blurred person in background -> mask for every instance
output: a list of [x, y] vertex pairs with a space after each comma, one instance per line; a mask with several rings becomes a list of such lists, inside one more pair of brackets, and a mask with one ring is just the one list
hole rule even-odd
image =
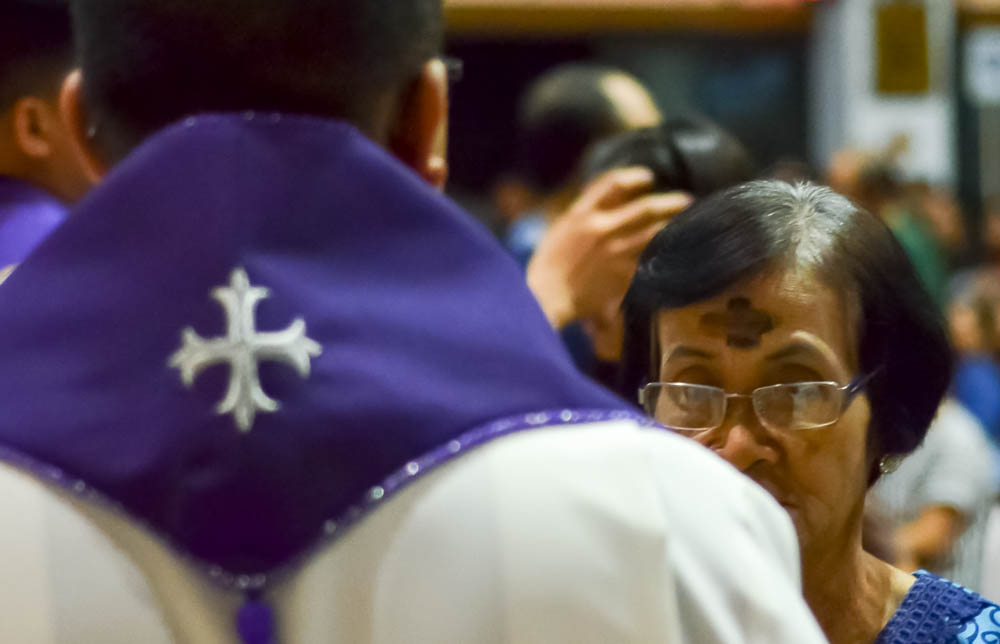
[[[590, 63], [574, 63], [555, 67], [530, 85], [520, 103], [515, 135], [516, 155], [515, 170], [500, 181], [495, 192], [500, 211], [512, 221], [506, 236], [506, 247], [526, 270], [528, 283], [553, 327], [558, 330], [577, 367], [590, 374], [598, 367], [590, 337], [581, 324], [594, 316], [594, 307], [603, 304], [602, 292], [609, 288], [623, 293], [639, 252], [667, 219], [688, 203], [684, 196], [651, 194], [652, 176], [642, 171], [619, 172], [583, 187], [579, 167], [588, 147], [609, 136], [659, 123], [663, 118], [650, 93], [636, 78], [618, 69]], [[593, 267], [603, 266], [603, 273], [582, 266], [575, 259], [585, 260]]]
[[897, 159], [905, 151], [906, 139], [896, 138], [886, 150], [876, 153], [850, 149], [841, 150], [833, 159], [828, 173], [829, 185], [887, 223], [906, 251], [931, 296], [943, 311], [946, 305], [949, 270], [947, 255], [923, 213], [919, 211], [921, 203], [908, 192], [898, 167]]
[[807, 161], [792, 157], [787, 157], [780, 159], [763, 173], [763, 178], [775, 179], [789, 183], [808, 182], [813, 182], [817, 181], [817, 176], [815, 170]]
[[967, 244], [963, 212], [954, 192], [943, 186], [936, 186], [923, 181], [912, 181], [905, 185], [911, 205], [911, 211], [921, 217], [937, 241], [940, 248], [944, 251], [950, 266], [955, 266]]
[[72, 67], [72, 43], [69, 11], [65, 0], [6, 0], [0, 4], [0, 282], [53, 230], [65, 219], [67, 204], [81, 197], [90, 187], [59, 111], [59, 91], [63, 80]]
[[964, 273], [953, 280], [953, 294], [948, 313], [949, 324], [954, 345], [958, 355], [958, 363], [953, 384], [954, 396], [977, 418], [996, 445], [1000, 446], [1000, 354], [998, 318], [1000, 314], [1000, 284], [995, 273], [987, 269]]
[[[1000, 282], [1000, 195], [994, 195], [985, 200], [981, 225], [984, 253], [986, 265], [994, 270], [997, 276], [997, 281]], [[997, 333], [1000, 334], [1000, 326]]]
[[991, 617], [1000, 607], [972, 592], [928, 572], [910, 575], [863, 551], [862, 528], [867, 490], [923, 440], [949, 383], [952, 357], [941, 313], [930, 299], [898, 241], [884, 223], [827, 188], [767, 181], [746, 184], [698, 201], [661, 231], [643, 254], [625, 302], [627, 332], [623, 363], [626, 379], [653, 418], [709, 448], [769, 491], [790, 513], [802, 547], [805, 597], [832, 644], [909, 644], [920, 641], [982, 643], [983, 630], [998, 630]]
[[[746, 148], [731, 134], [704, 117], [671, 118], [660, 125], [623, 133], [595, 144], [581, 163], [581, 175], [589, 182], [612, 170], [640, 166], [652, 172], [651, 192], [664, 194], [682, 193], [698, 200], [718, 190], [749, 180], [755, 173], [754, 164]], [[620, 307], [642, 248], [637, 248], [631, 262], [622, 264], [623, 271], [617, 279], [606, 263], [600, 280], [587, 285], [590, 295], [595, 301], [594, 311], [580, 321], [592, 345], [595, 359], [588, 372], [608, 388], [617, 388], [618, 369], [624, 330]], [[554, 223], [552, 235], [544, 243], [539, 258], [529, 269], [538, 270], [549, 257], [551, 245], [561, 234], [570, 237], [581, 224], [570, 217]], [[658, 231], [658, 223], [642, 234]], [[551, 258], [571, 264], [567, 258], [555, 256]], [[599, 258], [585, 258], [598, 265]], [[552, 266], [549, 271], [555, 273], [559, 270]]]
[[501, 180], [495, 192], [499, 210], [510, 223], [506, 236], [506, 245], [521, 265], [525, 267], [548, 226], [568, 209], [580, 194], [579, 165], [587, 148], [599, 140], [629, 130], [655, 125], [662, 120], [662, 115], [649, 91], [636, 78], [621, 70], [592, 63], [572, 63], [559, 66], [547, 72], [531, 84], [520, 101], [515, 130], [515, 170]]
[[654, 175], [653, 190], [657, 192], [681, 191], [699, 199], [719, 190], [747, 181], [756, 171], [754, 162], [744, 145], [732, 134], [702, 115], [668, 119], [659, 125], [623, 133], [595, 144], [583, 160], [582, 175], [588, 180], [612, 169], [638, 166], [648, 168]]
[[857, 202], [870, 212], [882, 218], [888, 225], [902, 245], [933, 299], [943, 310], [945, 305], [949, 272], [946, 254], [930, 226], [916, 209], [919, 205], [908, 198], [906, 188], [899, 175], [898, 169], [889, 161], [879, 160], [865, 164], [858, 179]]
[[854, 201], [858, 201], [858, 179], [862, 169], [870, 160], [873, 155], [855, 147], [846, 147], [837, 151], [830, 160], [829, 166], [826, 170], [826, 182], [832, 190]]
[[894, 527], [895, 558], [888, 561], [906, 572], [925, 570], [978, 591], [983, 589], [983, 565], [987, 520], [997, 493], [998, 474], [996, 453], [980, 422], [953, 398], [946, 398], [939, 409], [925, 439], [915, 451], [904, 459], [895, 472], [881, 478], [871, 491], [871, 497]]

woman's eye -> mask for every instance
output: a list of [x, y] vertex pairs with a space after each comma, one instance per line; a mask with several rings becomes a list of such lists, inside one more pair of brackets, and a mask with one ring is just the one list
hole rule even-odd
[[687, 389], [682, 392], [682, 403], [688, 406], [695, 406], [701, 403], [705, 400], [705, 395], [703, 391], [696, 389]]
[[702, 387], [696, 386], [684, 386], [688, 383], [677, 383], [679, 384], [671, 389], [669, 394], [673, 403], [678, 409], [687, 410], [698, 408], [704, 405], [710, 399], [710, 392]]
[[663, 379], [666, 381], [706, 386], [719, 386], [718, 381], [708, 369], [696, 366], [694, 367], [688, 367], [671, 374], [671, 377]]
[[797, 399], [806, 402], [819, 398], [822, 395], [815, 385], [805, 385], [803, 386], [799, 386], [795, 388], [795, 395]]

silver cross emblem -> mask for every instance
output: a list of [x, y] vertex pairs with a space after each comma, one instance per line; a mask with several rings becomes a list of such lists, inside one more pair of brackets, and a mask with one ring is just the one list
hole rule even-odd
[[228, 336], [204, 339], [190, 326], [182, 331], [182, 347], [170, 357], [168, 366], [179, 369], [184, 386], [191, 387], [199, 373], [209, 366], [220, 363], [230, 363], [230, 379], [226, 395], [216, 408], [218, 415], [232, 413], [238, 430], [245, 433], [251, 431], [257, 412], [272, 413], [279, 409], [279, 403], [264, 392], [259, 381], [258, 362], [265, 360], [283, 362], [295, 368], [301, 377], [306, 378], [310, 375], [311, 358], [322, 354], [322, 346], [306, 336], [306, 324], [300, 317], [287, 328], [279, 332], [257, 333], [255, 326], [255, 311], [258, 303], [271, 295], [269, 289], [251, 285], [246, 270], [237, 267], [232, 273], [229, 286], [214, 288], [212, 295], [222, 306], [226, 313], [228, 324]]

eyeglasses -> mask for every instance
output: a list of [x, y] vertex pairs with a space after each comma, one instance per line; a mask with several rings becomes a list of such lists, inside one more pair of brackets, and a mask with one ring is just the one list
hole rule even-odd
[[748, 394], [734, 394], [717, 387], [677, 382], [657, 382], [648, 384], [639, 391], [639, 401], [647, 413], [668, 428], [684, 432], [703, 432], [712, 430], [722, 425], [725, 420], [729, 399], [751, 399], [755, 415], [763, 426], [776, 431], [793, 431], [822, 428], [836, 423], [850, 405], [853, 399], [862, 392], [875, 373], [855, 378], [849, 385], [841, 386], [835, 382], [802, 382], [761, 387]]

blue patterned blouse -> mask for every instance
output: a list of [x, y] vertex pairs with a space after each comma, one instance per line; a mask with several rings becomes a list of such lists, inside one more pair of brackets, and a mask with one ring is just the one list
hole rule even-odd
[[1000, 606], [959, 585], [924, 571], [915, 573], [917, 579], [897, 611], [877, 638], [874, 644], [1000, 644]]

